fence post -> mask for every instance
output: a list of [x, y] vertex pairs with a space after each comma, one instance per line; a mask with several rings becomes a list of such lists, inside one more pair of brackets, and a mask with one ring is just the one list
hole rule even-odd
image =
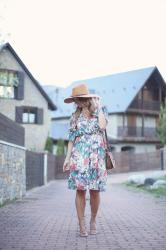
[[47, 151], [45, 151], [44, 154], [44, 185], [48, 184], [47, 183], [47, 169], [48, 163], [47, 165], [48, 160], [47, 162], [48, 156]]

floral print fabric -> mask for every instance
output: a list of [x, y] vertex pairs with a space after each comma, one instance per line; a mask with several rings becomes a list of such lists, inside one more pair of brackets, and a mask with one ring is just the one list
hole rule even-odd
[[[85, 190], [90, 189], [94, 190], [105, 191], [107, 178], [107, 172], [105, 162], [105, 147], [103, 135], [103, 131], [100, 128], [98, 122], [98, 117], [94, 116], [90, 119], [85, 117], [82, 112], [76, 122], [75, 114], [73, 113], [70, 119], [69, 135], [68, 136], [69, 141], [73, 141], [73, 146], [69, 163], [70, 169], [70, 173], [68, 181], [68, 188], [71, 189]], [[108, 115], [106, 109], [103, 109], [107, 122], [108, 122]]]

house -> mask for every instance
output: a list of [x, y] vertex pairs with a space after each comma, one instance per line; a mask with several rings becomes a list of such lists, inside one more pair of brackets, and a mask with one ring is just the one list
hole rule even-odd
[[99, 77], [78, 81], [75, 82], [65, 89], [61, 88], [57, 88], [51, 89], [51, 86], [45, 87], [45, 89], [49, 94], [52, 99], [56, 102], [58, 109], [52, 112], [52, 118], [51, 135], [55, 142], [59, 139], [58, 134], [54, 133], [61, 124], [63, 130], [61, 134], [65, 135], [65, 139], [67, 140], [67, 126], [69, 118], [74, 109], [72, 104], [67, 104], [63, 103], [63, 99], [71, 94], [71, 90], [76, 84], [86, 83], [91, 93], [96, 93], [102, 97], [102, 102], [107, 108], [109, 115], [109, 120], [107, 128], [107, 132], [112, 148], [115, 152], [130, 151], [138, 153], [145, 152], [151, 152], [161, 147], [161, 143], [157, 135], [156, 130], [159, 120], [160, 107], [166, 96], [166, 86], [165, 82], [156, 66], [146, 68]]
[[25, 147], [30, 150], [38, 151], [43, 151], [45, 146], [46, 141], [49, 134], [51, 119], [51, 112], [56, 110], [56, 106], [47, 94], [43, 89], [39, 83], [33, 76], [8, 42], [0, 46], [0, 112], [5, 115], [12, 120], [22, 125], [25, 129]]

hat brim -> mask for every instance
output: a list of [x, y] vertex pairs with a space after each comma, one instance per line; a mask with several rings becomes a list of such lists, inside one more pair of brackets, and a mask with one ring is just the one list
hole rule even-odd
[[74, 98], [91, 98], [95, 97], [99, 98], [101, 97], [95, 94], [86, 94], [88, 95], [83, 95], [73, 96], [75, 97], [72, 96], [64, 99], [65, 104], [66, 103], [70, 103], [74, 102]]

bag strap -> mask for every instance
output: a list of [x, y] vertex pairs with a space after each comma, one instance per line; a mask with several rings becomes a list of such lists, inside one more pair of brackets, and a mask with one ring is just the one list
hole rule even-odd
[[107, 148], [108, 149], [109, 149], [109, 145], [107, 133], [106, 128], [104, 131], [106, 144]]

